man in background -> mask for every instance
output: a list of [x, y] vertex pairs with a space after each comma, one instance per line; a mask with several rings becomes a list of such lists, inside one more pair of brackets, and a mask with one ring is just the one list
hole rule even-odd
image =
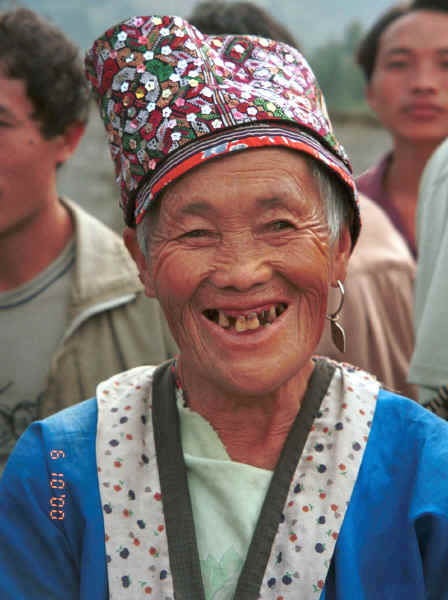
[[447, 275], [448, 253], [448, 137], [437, 149], [427, 162], [421, 179], [417, 211], [416, 231], [418, 255], [418, 264], [415, 288], [414, 326], [416, 342], [409, 373], [409, 380], [418, 385], [419, 401], [425, 406], [443, 418], [448, 419], [448, 353], [447, 349], [448, 331], [448, 280]]
[[419, 181], [428, 158], [448, 134], [448, 5], [446, 0], [416, 0], [411, 3], [397, 5], [383, 14], [367, 33], [359, 48], [357, 59], [367, 81], [367, 101], [383, 125], [392, 136], [393, 147], [380, 161], [357, 179], [359, 190], [367, 195], [386, 211], [395, 226], [405, 239], [412, 253], [416, 256], [416, 231], [415, 226]]
[[288, 29], [257, 4], [248, 1], [232, 2], [210, 0], [204, 0], [195, 6], [189, 20], [194, 25], [201, 31], [211, 34], [235, 33], [243, 35], [255, 35], [286, 43], [300, 50], [300, 45]]
[[[345, 352], [341, 352], [333, 343], [330, 327], [325, 328], [317, 350], [321, 354], [339, 361], [346, 361], [376, 375], [380, 381], [393, 390], [415, 399], [417, 395], [416, 388], [407, 382], [408, 367], [413, 348], [412, 303], [412, 293], [415, 271], [415, 264], [402, 238], [397, 232], [381, 208], [364, 196], [360, 194], [360, 207], [363, 226], [359, 240], [351, 258], [345, 284], [345, 302], [339, 321], [345, 330], [347, 339]], [[290, 32], [258, 6], [250, 2], [206, 1], [196, 6], [188, 21], [205, 33], [218, 34], [232, 33], [243, 34], [257, 34], [298, 46]], [[329, 312], [335, 311], [340, 301], [339, 292], [332, 289], [330, 293]]]
[[[56, 171], [73, 154], [83, 134], [87, 120], [89, 96], [77, 48], [61, 31], [29, 10], [20, 9], [0, 14], [0, 414], [0, 473], [19, 435], [30, 422], [94, 395], [97, 382], [117, 372], [135, 365], [156, 363], [169, 357], [175, 350], [156, 303], [150, 304], [144, 297], [133, 263], [119, 237], [68, 199], [59, 196], [56, 186]], [[148, 340], [143, 323], [151, 323], [152, 335]]]

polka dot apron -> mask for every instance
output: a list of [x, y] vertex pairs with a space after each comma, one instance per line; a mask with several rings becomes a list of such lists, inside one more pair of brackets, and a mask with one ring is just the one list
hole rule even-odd
[[[175, 380], [171, 364], [166, 363], [160, 367], [140, 367], [120, 374], [99, 385], [97, 392], [98, 409], [97, 452], [98, 475], [105, 530], [105, 547], [110, 600], [137, 600], [141, 598], [154, 598], [158, 600], [205, 600], [194, 533], [194, 526], [180, 439], [175, 393]], [[275, 600], [318, 599], [323, 588], [337, 539], [359, 470], [366, 445], [375, 408], [379, 385], [373, 377], [350, 366], [318, 358], [313, 376], [315, 380], [311, 400], [306, 404], [306, 397], [277, 465], [248, 553], [233, 600]]]

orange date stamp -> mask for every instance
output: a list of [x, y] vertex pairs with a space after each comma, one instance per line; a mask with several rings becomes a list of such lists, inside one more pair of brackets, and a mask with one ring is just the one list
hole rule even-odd
[[[49, 515], [52, 520], [63, 520], [65, 517], [64, 509], [66, 502], [65, 483], [64, 474], [61, 467], [57, 472], [50, 472], [50, 486], [53, 494], [49, 502], [50, 506]], [[53, 461], [57, 461], [65, 459], [65, 454], [63, 450], [57, 450], [53, 449], [50, 453], [50, 459]]]

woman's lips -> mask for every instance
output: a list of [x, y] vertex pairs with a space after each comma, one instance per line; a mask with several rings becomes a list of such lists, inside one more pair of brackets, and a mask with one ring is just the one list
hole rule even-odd
[[237, 311], [228, 312], [218, 309], [206, 309], [203, 314], [206, 318], [224, 329], [232, 329], [238, 333], [244, 332], [248, 330], [255, 330], [263, 326], [269, 326], [287, 309], [287, 305], [282, 302], [258, 309], [260, 310], [255, 309], [245, 313], [237, 314]]

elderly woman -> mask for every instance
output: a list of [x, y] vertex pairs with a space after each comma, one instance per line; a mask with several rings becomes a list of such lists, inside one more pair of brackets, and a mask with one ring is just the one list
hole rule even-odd
[[[121, 188], [126, 221], [125, 241], [137, 264], [147, 295], [159, 299], [181, 352], [176, 361], [156, 367], [139, 367], [99, 384], [96, 397], [31, 426], [18, 443], [0, 483], [0, 597], [7, 599], [136, 599], [150, 597], [160, 600], [305, 599], [448, 598], [446, 575], [448, 564], [448, 425], [418, 405], [385, 390], [368, 374], [312, 356], [326, 321], [328, 288], [334, 285], [342, 294], [346, 265], [360, 228], [354, 185], [345, 153], [334, 137], [315, 78], [300, 53], [285, 45], [257, 37], [205, 36], [178, 17], [135, 17], [108, 30], [94, 45], [87, 58], [88, 77], [102, 111]], [[335, 343], [342, 347], [345, 340], [334, 311], [328, 315]]]

